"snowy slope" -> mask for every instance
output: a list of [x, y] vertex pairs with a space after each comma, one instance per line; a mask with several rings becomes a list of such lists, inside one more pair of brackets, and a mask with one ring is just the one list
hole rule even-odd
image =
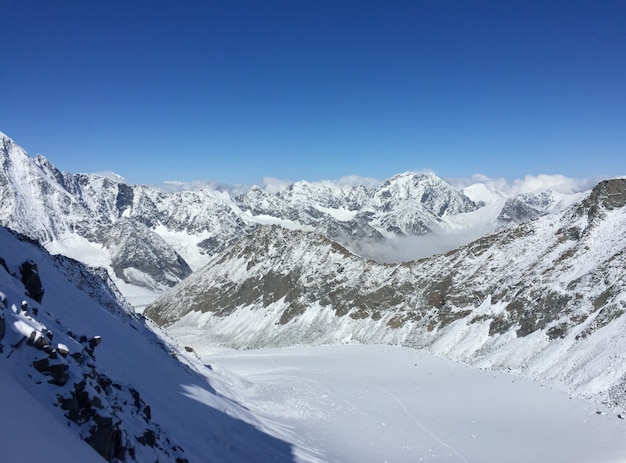
[[192, 331], [201, 345], [203, 338], [235, 348], [246, 348], [351, 342], [393, 344], [426, 348], [442, 356], [485, 367], [510, 369], [520, 374], [544, 380], [580, 396], [610, 400], [617, 408], [626, 408], [626, 290], [626, 179], [601, 182], [586, 199], [561, 213], [540, 218], [478, 240], [455, 251], [412, 263], [383, 265], [358, 258], [321, 235], [275, 227], [260, 229], [249, 239], [234, 245], [150, 306], [145, 313], [178, 337]]
[[[0, 228], [0, 371], [3, 412], [0, 421], [2, 429], [12, 428], [4, 436], [14, 440], [9, 444], [0, 443], [0, 461], [27, 461], [14, 456], [30, 455], [29, 441], [37, 439], [32, 451], [50, 444], [50, 452], [43, 453], [48, 461], [98, 461], [98, 453], [108, 460], [202, 462], [294, 461], [292, 444], [271, 436], [263, 424], [234, 400], [227, 386], [232, 376], [215, 373], [184, 351], [180, 352], [152, 329], [122, 301], [109, 284], [96, 276], [85, 266], [67, 258], [51, 256], [39, 245]], [[29, 422], [29, 432], [16, 434], [22, 424], [11, 422], [26, 413], [39, 420]], [[305, 449], [298, 449], [302, 461], [313, 461]], [[24, 398], [18, 403], [7, 403], [7, 397]], [[98, 452], [92, 452], [82, 444], [79, 436]], [[22, 300], [27, 301], [27, 312], [22, 310]], [[29, 262], [30, 273], [25, 272], [24, 262]], [[43, 285], [43, 296], [35, 289]], [[221, 394], [215, 392], [215, 386], [220, 386]]]

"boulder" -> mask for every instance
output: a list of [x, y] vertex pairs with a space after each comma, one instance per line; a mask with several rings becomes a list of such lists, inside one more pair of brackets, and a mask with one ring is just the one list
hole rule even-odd
[[27, 295], [39, 303], [41, 302], [44, 294], [44, 290], [39, 276], [37, 264], [31, 261], [25, 261], [20, 267], [21, 280], [25, 287]]

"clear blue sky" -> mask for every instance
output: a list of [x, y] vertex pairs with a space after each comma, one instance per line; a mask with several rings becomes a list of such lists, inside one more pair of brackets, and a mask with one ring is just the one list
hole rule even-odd
[[441, 176], [460, 177], [476, 173], [510, 178], [543, 173], [582, 177], [626, 174], [626, 1], [484, 1], [244, 0], [55, 1], [0, 0], [2, 23], [0, 30], [0, 128], [31, 154], [42, 153], [62, 170], [74, 172], [114, 171], [137, 183], [155, 183], [165, 180], [211, 179], [227, 183], [254, 182], [266, 176], [296, 180], [332, 179], [353, 174], [383, 179], [408, 170], [432, 169]]

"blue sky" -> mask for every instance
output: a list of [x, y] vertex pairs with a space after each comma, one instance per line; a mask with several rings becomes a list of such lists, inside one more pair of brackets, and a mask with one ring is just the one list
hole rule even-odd
[[135, 183], [156, 183], [167, 180], [211, 179], [227, 183], [252, 183], [267, 176], [296, 180], [322, 180], [357, 175], [383, 179], [404, 171], [429, 169], [444, 177], [463, 177], [478, 173], [493, 177], [518, 178], [528, 174], [561, 174], [573, 177], [626, 176], [626, 1], [407, 1], [293, 0], [287, 1], [197, 0], [103, 1], [61, 0], [55, 1], [1, 0], [3, 23], [0, 33], [0, 128], [31, 154], [42, 153], [62, 170], [73, 172], [115, 171]]

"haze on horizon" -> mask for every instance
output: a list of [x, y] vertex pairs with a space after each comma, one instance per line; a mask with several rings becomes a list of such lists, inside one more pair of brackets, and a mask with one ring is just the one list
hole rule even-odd
[[167, 180], [189, 182], [203, 178], [230, 185], [257, 183], [266, 178], [315, 181], [353, 176], [383, 180], [401, 172], [431, 170], [443, 178], [467, 179], [478, 173], [493, 179], [536, 179], [545, 174], [581, 179], [626, 176], [626, 86], [622, 85], [626, 69], [626, 9], [621, 1], [430, 2], [418, 1], [365, 2], [353, 0], [310, 2], [237, 0], [229, 2], [192, 0], [182, 3], [169, 0], [121, 2], [9, 0], [3, 3], [3, 28], [0, 45], [6, 69], [0, 78], [0, 129], [33, 155], [41, 152], [60, 169], [71, 172], [114, 171], [134, 183], [157, 184]]

